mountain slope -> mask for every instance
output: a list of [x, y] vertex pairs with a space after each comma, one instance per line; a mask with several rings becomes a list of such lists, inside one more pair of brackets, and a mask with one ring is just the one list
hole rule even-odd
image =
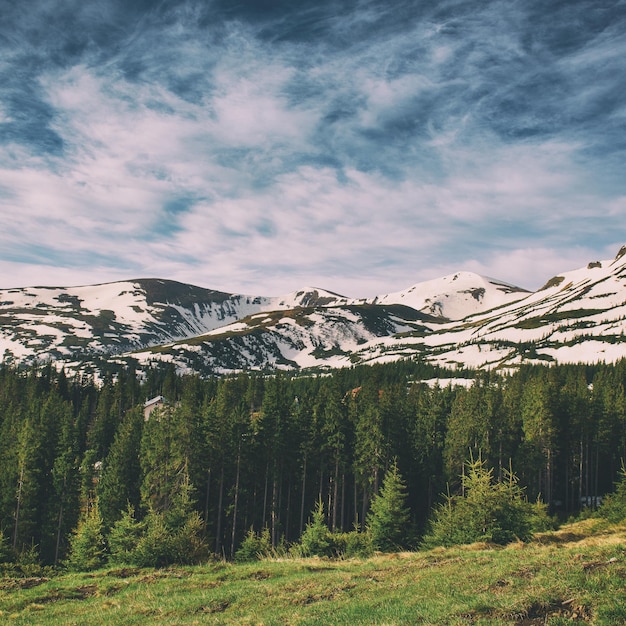
[[74, 360], [88, 353], [102, 355], [113, 354], [195, 336], [259, 311], [290, 308], [324, 302], [346, 301], [342, 297], [318, 289], [304, 290], [276, 298], [230, 294], [171, 281], [156, 279], [140, 279], [131, 281], [76, 287], [39, 287], [0, 290], [0, 354], [4, 361], [30, 362], [37, 359]]
[[518, 287], [470, 272], [460, 272], [440, 278], [416, 284], [406, 290], [377, 297], [372, 302], [378, 304], [402, 304], [431, 315], [452, 320], [460, 320], [470, 315], [486, 311], [524, 298], [529, 292]]
[[223, 372], [248, 369], [301, 368], [322, 366], [329, 367], [349, 366], [353, 361], [353, 355], [383, 337], [395, 336], [400, 333], [430, 333], [427, 323], [434, 324], [436, 320], [411, 308], [400, 305], [345, 305], [339, 306], [298, 308], [285, 311], [262, 312], [214, 330], [204, 335], [133, 353], [132, 357], [146, 365], [156, 360], [175, 363], [180, 370]]
[[580, 362], [613, 361], [626, 356], [626, 246], [611, 260], [594, 262], [550, 279], [543, 288], [534, 293], [464, 271], [369, 300], [355, 300], [316, 288], [307, 288], [279, 297], [248, 296], [221, 292], [164, 280], [146, 279], [73, 288], [41, 287], [0, 290], [0, 356], [4, 363], [29, 363], [50, 360], [81, 370], [91, 360], [135, 361], [145, 366], [155, 362], [172, 362], [182, 370], [204, 373], [251, 369], [333, 367], [417, 357], [445, 367], [512, 368], [523, 362]]
[[[492, 285], [503, 285], [502, 298], [505, 302], [496, 308], [471, 314], [460, 320], [446, 322], [440, 317], [425, 314], [419, 321], [400, 315], [396, 317], [397, 327], [380, 333], [355, 333], [359, 340], [347, 340], [339, 329], [339, 319], [344, 329], [359, 322], [351, 317], [347, 306], [314, 311], [317, 316], [307, 314], [306, 337], [297, 344], [285, 325], [271, 324], [253, 329], [255, 319], [242, 320], [226, 329], [220, 329], [193, 343], [194, 359], [189, 356], [192, 347], [184, 340], [173, 346], [159, 347], [159, 356], [183, 366], [194, 361], [193, 369], [205, 366], [221, 369], [288, 367], [334, 367], [357, 363], [371, 363], [418, 356], [429, 362], [452, 369], [460, 367], [487, 368], [517, 367], [523, 362], [613, 362], [626, 356], [624, 333], [626, 329], [626, 255], [621, 250], [616, 259], [591, 263], [586, 267], [554, 277], [539, 291], [531, 293], [508, 289], [504, 284], [490, 281]], [[371, 314], [385, 320], [390, 304], [379, 304], [387, 300], [402, 299], [424, 309], [424, 294], [442, 291], [439, 286], [456, 282], [452, 276], [435, 282], [437, 290], [420, 285], [413, 289], [375, 299], [376, 304], [368, 304]], [[443, 293], [441, 299], [454, 305], [448, 315], [461, 314], [463, 307], [478, 308], [467, 297], [473, 298], [462, 282], [471, 278], [471, 284], [476, 286], [476, 277], [457, 275], [461, 282], [449, 294]], [[244, 358], [237, 367], [236, 354], [255, 354], [254, 359]], [[151, 358], [145, 351], [140, 358], [145, 362]], [[351, 305], [357, 311], [366, 305]]]
[[510, 305], [482, 314], [470, 316], [459, 325], [442, 328], [425, 341], [433, 361], [448, 366], [460, 363], [477, 367], [519, 365], [522, 361], [575, 362], [615, 361], [626, 356], [626, 344], [623, 339], [626, 328], [626, 248], [622, 248], [615, 259], [589, 263], [586, 267], [564, 273], [549, 280], [540, 290]]

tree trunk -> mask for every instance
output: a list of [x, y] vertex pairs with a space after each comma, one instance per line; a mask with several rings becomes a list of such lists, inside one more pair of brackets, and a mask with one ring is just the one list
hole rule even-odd
[[342, 532], [345, 532], [345, 473], [342, 473], [342, 477], [341, 482], [342, 486], [341, 495], [341, 499], [340, 510], [341, 514], [340, 519], [340, 527]]
[[304, 527], [305, 500], [306, 484], [307, 455], [305, 451], [304, 458], [302, 480], [302, 486], [300, 514], [300, 519], [299, 536], [303, 535]]
[[211, 469], [209, 468], [207, 472], [207, 479], [205, 496], [204, 519], [205, 523], [208, 528], [209, 508], [210, 487], [211, 479]]
[[224, 477], [224, 466], [222, 465], [220, 473], [219, 493], [218, 500], [217, 522], [216, 527], [215, 552], [217, 554], [221, 554], [222, 544], [222, 539], [221, 535], [222, 531], [222, 509], [223, 499]]
[[332, 532], [336, 532], [337, 522], [337, 514], [338, 492], [338, 483], [339, 461], [339, 456], [338, 451], [335, 458], [334, 480], [333, 491], [332, 514]]
[[272, 548], [275, 548], [277, 544], [277, 513], [276, 509], [278, 493], [278, 487], [277, 483], [276, 474], [274, 473], [272, 484], [272, 491], [271, 514], [271, 538]]
[[12, 546], [14, 551], [17, 548], [18, 530], [20, 514], [21, 501], [21, 497], [22, 493], [24, 472], [24, 466], [22, 465], [20, 469], [20, 477], [18, 483], [17, 501], [16, 504], [15, 521]]
[[60, 505], [57, 527], [57, 533], [55, 549], [54, 565], [57, 566], [58, 562], [60, 546], [61, 536], [61, 532], [63, 516], [63, 506], [62, 501]]
[[231, 541], [230, 554], [231, 560], [234, 556], [234, 551], [236, 531], [239, 489], [240, 469], [241, 447], [241, 440], [240, 438], [238, 449], [236, 469], [236, 475], [235, 490], [233, 508], [232, 530], [231, 535]]

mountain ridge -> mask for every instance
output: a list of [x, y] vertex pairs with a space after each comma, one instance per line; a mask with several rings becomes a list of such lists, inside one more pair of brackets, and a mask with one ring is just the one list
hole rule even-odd
[[459, 272], [413, 285], [402, 291], [359, 300], [316, 287], [308, 287], [275, 297], [234, 294], [158, 278], [145, 278], [73, 287], [27, 287], [0, 290], [0, 363], [21, 365], [50, 361], [78, 370], [94, 359], [136, 363], [145, 368], [162, 361], [173, 363], [179, 370], [203, 373], [237, 371], [241, 369], [279, 369], [332, 368], [404, 358], [420, 358], [443, 367], [516, 368], [523, 362], [561, 362], [617, 359], [626, 356], [624, 337], [626, 311], [626, 246], [611, 260], [590, 262], [587, 266], [558, 274], [534, 292], [470, 272]]

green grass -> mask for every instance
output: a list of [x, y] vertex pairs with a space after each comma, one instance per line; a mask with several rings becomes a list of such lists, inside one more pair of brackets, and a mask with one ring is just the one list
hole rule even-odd
[[442, 625], [465, 624], [489, 625], [514, 624], [518, 625], [588, 623], [610, 625], [626, 623], [626, 526], [610, 527], [596, 520], [586, 520], [553, 533], [540, 534], [533, 542], [500, 548], [479, 544], [459, 548], [376, 556], [366, 560], [287, 559], [262, 561], [238, 565], [216, 561], [202, 566], [153, 570], [130, 568], [107, 569], [88, 574], [66, 574], [52, 578], [0, 579], [0, 624], [198, 624], [329, 625], [368, 624], [377, 625], [424, 624]]
[[576, 310], [569, 310], [557, 311], [537, 317], [533, 317], [522, 320], [513, 326], [513, 328], [528, 329], [532, 329], [539, 328], [553, 322], [558, 322], [563, 320], [576, 319], [587, 317], [603, 313], [604, 311], [600, 309], [578, 309]]

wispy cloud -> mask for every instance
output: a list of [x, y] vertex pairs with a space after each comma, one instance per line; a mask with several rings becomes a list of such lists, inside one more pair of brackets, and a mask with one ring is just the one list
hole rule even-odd
[[62, 1], [12, 5], [0, 29], [0, 186], [0, 274], [3, 285], [82, 282], [149, 275], [188, 281], [224, 290], [277, 294], [311, 283], [356, 297], [392, 291], [443, 272], [471, 269], [533, 289], [555, 273], [612, 252], [623, 239], [625, 122], [622, 87], [626, 79], [626, 8], [619, 3], [601, 6], [585, 1], [545, 4], [447, 0], [428, 7], [419, 2], [298, 3], [270, 11], [252, 3], [165, 1], [158, 5]]

